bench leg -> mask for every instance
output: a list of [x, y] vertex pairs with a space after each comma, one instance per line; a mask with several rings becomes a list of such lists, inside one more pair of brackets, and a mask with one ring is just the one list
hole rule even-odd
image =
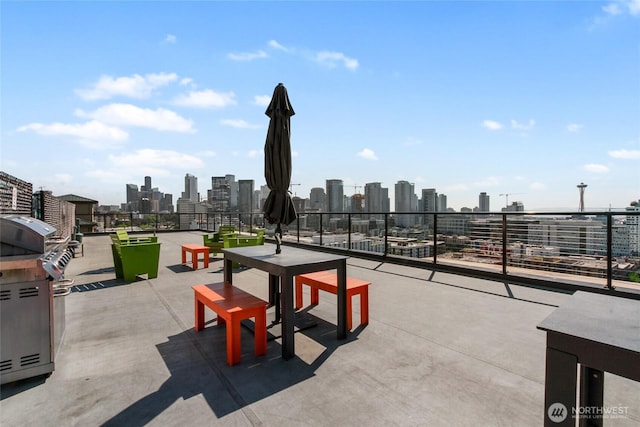
[[183, 248], [181, 252], [181, 260], [182, 264], [185, 264], [186, 262], [186, 250]]
[[297, 310], [303, 307], [302, 283], [302, 279], [296, 276], [295, 283], [295, 309]]
[[260, 310], [260, 312], [256, 313], [254, 327], [254, 352], [256, 356], [266, 355], [267, 351], [267, 339], [266, 316], [266, 307], [264, 310]]
[[352, 305], [353, 295], [347, 295], [347, 308], [346, 306], [347, 312], [347, 324], [346, 326], [348, 332], [352, 329]]
[[209, 252], [210, 251], [206, 250], [201, 253], [203, 253], [204, 261], [204, 268], [208, 268], [209, 266]]
[[368, 287], [364, 287], [360, 294], [360, 300], [361, 320], [361, 324], [365, 325], [369, 323], [369, 315], [368, 292]]
[[241, 327], [240, 320], [235, 320], [227, 322], [226, 328], [227, 364], [230, 366], [232, 366], [240, 361], [241, 357]]
[[195, 315], [195, 331], [197, 332], [203, 329], [204, 327], [204, 304], [198, 300], [197, 295], [195, 298], [195, 305], [194, 309]]
[[319, 303], [319, 290], [317, 287], [310, 285], [311, 289], [311, 305], [318, 305]]
[[193, 268], [195, 270], [197, 270], [198, 266], [198, 255], [197, 251], [193, 250], [195, 251], [191, 251], [191, 255]]

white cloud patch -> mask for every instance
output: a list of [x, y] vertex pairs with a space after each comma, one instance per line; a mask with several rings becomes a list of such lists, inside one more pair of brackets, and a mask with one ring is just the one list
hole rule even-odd
[[255, 105], [260, 106], [266, 107], [270, 104], [271, 98], [271, 96], [267, 95], [256, 95], [253, 102]]
[[482, 126], [487, 129], [492, 130], [499, 130], [503, 128], [502, 124], [496, 121], [490, 120], [485, 120], [482, 122]]
[[605, 173], [609, 172], [609, 168], [607, 166], [598, 164], [584, 164], [583, 169], [589, 172], [598, 173]]
[[177, 42], [177, 38], [175, 35], [171, 34], [167, 34], [164, 40], [166, 44], [167, 43], [170, 44], [174, 44]]
[[357, 153], [357, 156], [365, 159], [372, 160], [378, 160], [378, 158], [373, 150], [366, 148], [364, 148], [364, 149]]
[[612, 150], [608, 152], [609, 156], [614, 158], [621, 159], [629, 159], [631, 160], [640, 159], [640, 150], [631, 150], [621, 149], [619, 150]]
[[180, 95], [174, 99], [173, 104], [186, 107], [205, 108], [221, 108], [230, 105], [236, 105], [235, 95], [233, 92], [219, 93], [212, 90], [204, 90], [202, 91], [192, 91], [185, 95]]
[[192, 78], [181, 78], [179, 84], [181, 86], [195, 86], [195, 85]]
[[601, 8], [607, 15], [614, 16], [626, 14], [633, 16], [640, 16], [640, 0], [620, 0], [609, 3]]
[[519, 122], [515, 120], [511, 120], [511, 125], [512, 129], [526, 131], [534, 130], [533, 129], [535, 126], [535, 120], [531, 119], [526, 123], [519, 123]]
[[328, 51], [321, 51], [316, 54], [315, 59], [318, 63], [331, 68], [334, 68], [341, 64], [343, 66], [351, 71], [355, 71], [359, 66], [359, 60], [348, 57], [342, 53], [338, 52]]
[[251, 124], [241, 119], [224, 119], [220, 120], [220, 124], [236, 128], [245, 129], [259, 129], [263, 127], [261, 125], [257, 125]]
[[193, 121], [182, 117], [173, 111], [161, 108], [154, 110], [141, 108], [130, 104], [122, 104], [114, 103], [99, 108], [92, 112], [86, 112], [82, 110], [76, 110], [76, 115], [80, 117], [89, 118], [113, 125], [142, 127], [162, 131], [171, 131], [191, 133], [195, 131], [193, 127]]
[[576, 133], [580, 131], [582, 129], [583, 125], [574, 123], [567, 125], [567, 129], [569, 132]]
[[118, 168], [139, 170], [144, 165], [152, 165], [155, 170], [165, 169], [172, 169], [181, 170], [198, 169], [204, 167], [204, 162], [198, 157], [188, 154], [181, 153], [171, 150], [141, 149], [129, 154], [117, 155], [112, 155], [108, 157], [109, 162]]
[[88, 122], [79, 124], [51, 123], [53, 124], [32, 123], [21, 127], [16, 130], [19, 132], [34, 132], [40, 135], [49, 136], [70, 136], [78, 138], [83, 141], [87, 140], [94, 141], [111, 141], [122, 142], [127, 140], [129, 136], [127, 132], [117, 127], [109, 126], [99, 121], [93, 120]]
[[411, 137], [407, 137], [403, 143], [403, 145], [407, 147], [411, 147], [420, 145], [424, 144], [422, 140]]
[[251, 61], [258, 59], [263, 59], [268, 57], [267, 53], [261, 50], [256, 52], [244, 53], [231, 53], [227, 54], [228, 58], [234, 61], [242, 61], [246, 62]]
[[149, 98], [154, 90], [162, 86], [171, 83], [179, 78], [175, 73], [156, 73], [143, 76], [136, 74], [132, 76], [115, 78], [110, 76], [103, 76], [88, 89], [78, 89], [74, 92], [83, 99], [92, 101], [95, 100], [109, 99], [115, 96], [121, 96], [139, 99]]
[[286, 52], [290, 51], [289, 50], [288, 48], [282, 45], [275, 40], [269, 40], [268, 43], [269, 47], [274, 48], [272, 49], [280, 50]]
[[250, 158], [255, 158], [260, 156], [263, 155], [263, 150], [259, 150], [253, 149], [254, 150], [249, 150], [248, 154], [246, 155]]

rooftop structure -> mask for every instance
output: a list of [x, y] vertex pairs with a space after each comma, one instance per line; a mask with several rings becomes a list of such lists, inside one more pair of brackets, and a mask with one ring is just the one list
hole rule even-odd
[[[158, 233], [162, 245], [158, 278], [126, 284], [115, 279], [109, 235], [92, 235], [84, 238], [84, 255], [73, 259], [65, 273], [76, 282], [66, 300], [66, 329], [52, 375], [1, 386], [0, 424], [4, 426], [43, 425], [150, 425], [167, 426], [188, 424], [194, 426], [229, 425], [251, 426], [312, 425], [398, 425], [459, 426], [498, 425], [541, 426], [544, 420], [545, 333], [535, 327], [567, 299], [571, 294], [350, 257], [346, 273], [370, 282], [370, 324], [357, 327], [342, 342], [336, 339], [336, 296], [322, 294], [319, 305], [302, 309], [318, 325], [295, 333], [296, 355], [291, 361], [282, 360], [277, 328], [272, 328], [266, 356], [254, 357], [250, 329], [243, 329], [242, 362], [229, 368], [225, 360], [225, 330], [214, 325], [209, 312], [205, 331], [194, 333], [193, 292], [190, 285], [222, 281], [222, 257], [212, 258], [209, 268], [194, 271], [180, 264], [180, 245], [201, 241], [201, 232]], [[605, 376], [605, 405], [623, 408], [621, 418], [609, 425], [631, 426], [640, 424], [639, 383], [611, 375]], [[234, 271], [234, 285], [267, 300], [268, 274], [252, 269]], [[270, 308], [268, 322], [274, 318]]]

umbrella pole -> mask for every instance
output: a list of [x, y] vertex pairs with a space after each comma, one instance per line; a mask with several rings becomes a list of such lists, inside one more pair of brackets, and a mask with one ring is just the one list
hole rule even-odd
[[281, 252], [281, 248], [280, 248], [282, 236], [281, 224], [278, 221], [277, 226], [274, 235], [276, 242], [276, 254], [280, 254]]

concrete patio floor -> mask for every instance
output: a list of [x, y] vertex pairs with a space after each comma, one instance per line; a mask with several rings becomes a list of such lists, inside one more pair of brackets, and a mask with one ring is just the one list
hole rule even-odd
[[[203, 331], [195, 334], [192, 285], [222, 281], [222, 254], [211, 258], [210, 268], [193, 270], [180, 262], [180, 245], [202, 242], [201, 232], [160, 233], [161, 250], [158, 278], [127, 283], [115, 279], [109, 236], [84, 236], [84, 255], [73, 259], [66, 271], [66, 277], [75, 279], [74, 291], [66, 297], [66, 332], [51, 376], [33, 378], [1, 386], [0, 423], [3, 427], [44, 426], [214, 426], [542, 426], [544, 417], [545, 334], [535, 327], [571, 294], [351, 258], [348, 262], [348, 275], [370, 281], [370, 324], [359, 327], [359, 301], [354, 302], [354, 329], [345, 340], [336, 340], [336, 296], [321, 293], [319, 305], [303, 309], [318, 325], [295, 333], [296, 358], [283, 361], [276, 326], [266, 356], [254, 357], [251, 331], [243, 327], [242, 362], [232, 367], [226, 365], [224, 328], [211, 324]], [[607, 374], [605, 384], [605, 405], [626, 407], [624, 417], [604, 421], [611, 426], [640, 426], [640, 383]], [[267, 273], [251, 269], [240, 269], [234, 273], [234, 285], [267, 300]], [[214, 318], [207, 309], [207, 321]]]

